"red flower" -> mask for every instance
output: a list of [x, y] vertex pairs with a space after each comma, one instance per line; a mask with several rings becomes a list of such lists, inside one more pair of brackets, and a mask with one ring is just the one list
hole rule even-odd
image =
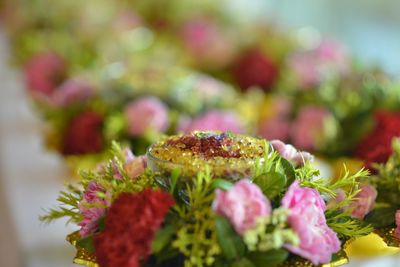
[[106, 226], [104, 231], [94, 236], [95, 254], [98, 262], [101, 267], [139, 267], [141, 262], [145, 261], [151, 253], [151, 244], [155, 234], [163, 222], [170, 207], [174, 205], [174, 201], [171, 195], [167, 193], [150, 189], [147, 189], [139, 193], [122, 193], [114, 202], [106, 215], [105, 224]]
[[249, 51], [239, 59], [233, 69], [233, 76], [237, 84], [240, 86], [242, 90], [246, 90], [252, 86], [259, 86], [265, 90], [269, 90], [277, 79], [279, 70], [275, 63], [273, 62], [260, 51], [255, 49]]
[[71, 155], [92, 153], [96, 153], [101, 151], [103, 147], [103, 139], [101, 129], [103, 123], [103, 119], [101, 115], [95, 112], [91, 111], [86, 111], [73, 119], [70, 123], [65, 132], [62, 147], [62, 153], [65, 155]]
[[375, 115], [376, 125], [372, 132], [365, 137], [360, 143], [356, 149], [355, 153], [360, 159], [364, 160], [366, 167], [371, 168], [372, 163], [382, 163], [386, 162], [392, 153], [392, 139], [395, 137], [400, 137], [400, 113], [393, 113], [381, 111]]
[[61, 84], [66, 77], [67, 73], [67, 65], [64, 59], [59, 55], [53, 52], [44, 52], [36, 55], [29, 60], [25, 66], [25, 76], [28, 89], [34, 92], [40, 93], [48, 96], [54, 91], [57, 86]]

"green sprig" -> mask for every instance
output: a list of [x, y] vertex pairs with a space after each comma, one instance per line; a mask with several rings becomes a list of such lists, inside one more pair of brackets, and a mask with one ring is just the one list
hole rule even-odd
[[82, 197], [82, 194], [78, 187], [73, 185], [67, 185], [67, 191], [61, 191], [56, 201], [61, 205], [57, 208], [53, 208], [45, 210], [46, 215], [40, 216], [39, 219], [44, 222], [49, 223], [55, 220], [60, 218], [67, 217], [68, 219], [67, 223], [79, 223], [83, 219], [81, 214], [79, 210], [79, 203]]
[[187, 257], [184, 264], [186, 266], [202, 266], [207, 265], [209, 266], [213, 264], [217, 255], [221, 253], [221, 249], [218, 244], [216, 232], [215, 214], [210, 207], [214, 198], [213, 189], [213, 179], [210, 168], [206, 168], [204, 172], [199, 172], [192, 184], [187, 184], [186, 191], [188, 198], [188, 205], [180, 206], [174, 206], [174, 209], [182, 220], [181, 225], [178, 230], [176, 238], [171, 245]]

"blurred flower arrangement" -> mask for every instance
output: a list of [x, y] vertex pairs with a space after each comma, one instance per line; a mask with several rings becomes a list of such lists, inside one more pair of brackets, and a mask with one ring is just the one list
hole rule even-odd
[[[264, 142], [264, 153], [258, 157], [250, 172], [239, 180], [234, 179], [229, 175], [216, 176], [214, 170], [205, 162], [197, 174], [186, 179], [181, 179], [183, 169], [177, 168], [166, 174], [145, 166], [151, 158], [136, 157], [127, 149], [122, 149], [114, 142], [110, 159], [99, 165], [96, 170], [82, 172], [82, 179], [78, 185], [71, 185], [59, 196], [60, 208], [50, 210], [42, 219], [47, 222], [64, 217], [81, 228], [68, 238], [81, 252], [74, 261], [79, 264], [105, 266], [266, 266], [276, 266], [283, 263], [289, 264], [302, 259], [318, 265], [341, 259], [344, 264], [341, 250], [349, 239], [366, 235], [373, 231], [372, 226], [362, 220], [372, 210], [377, 191], [364, 183], [369, 180], [368, 171], [362, 170], [352, 175], [347, 171], [337, 180], [322, 178], [312, 162], [312, 156], [280, 141]], [[179, 137], [168, 137], [165, 142], [181, 142], [179, 147], [194, 156], [210, 157], [212, 161], [221, 158], [227, 161], [244, 158], [243, 149], [236, 151], [234, 133], [193, 133]], [[231, 152], [222, 157], [217, 153], [222, 147]], [[244, 139], [244, 144], [252, 145]], [[238, 159], [235, 152], [239, 153]]]
[[400, 139], [394, 138], [391, 147], [393, 152], [385, 163], [381, 164], [373, 164], [376, 171], [375, 175], [371, 177], [371, 184], [376, 188], [377, 194], [376, 204], [373, 210], [365, 219], [377, 227], [392, 227], [397, 226], [395, 233], [396, 237], [400, 239], [400, 201], [399, 197], [400, 187], [399, 169], [400, 159]]
[[[91, 0], [78, 4], [62, 0], [48, 6], [47, 1], [39, 0], [33, 1], [5, 1], [4, 20], [8, 27], [14, 51], [15, 62], [24, 66], [27, 87], [48, 125], [46, 132], [48, 146], [66, 155], [80, 155], [76, 162], [93, 161], [104, 154], [113, 139], [133, 147], [136, 153], [143, 153], [149, 145], [163, 135], [198, 130], [217, 130], [251, 134], [270, 139], [278, 139], [327, 158], [348, 157], [359, 157], [369, 169], [374, 162], [385, 162], [391, 154], [391, 138], [399, 136], [396, 121], [400, 98], [399, 84], [379, 70], [361, 67], [342, 44], [302, 30], [293, 35], [260, 21], [242, 22], [225, 10], [223, 5], [214, 1], [129, 1]], [[54, 12], [46, 12], [49, 7]]]

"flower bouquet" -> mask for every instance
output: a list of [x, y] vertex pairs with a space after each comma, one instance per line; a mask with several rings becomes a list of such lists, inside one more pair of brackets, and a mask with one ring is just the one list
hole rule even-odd
[[295, 263], [300, 266], [320, 265], [335, 266], [348, 262], [342, 251], [348, 240], [371, 233], [375, 229], [361, 219], [372, 207], [366, 207], [359, 197], [364, 183], [369, 176], [364, 169], [351, 175], [345, 168], [342, 176], [335, 180], [321, 177], [318, 169], [313, 166], [313, 156], [276, 140], [272, 141], [229, 133], [207, 132], [195, 132], [190, 134], [168, 137], [154, 144], [148, 153], [151, 157], [136, 157], [127, 149], [122, 149], [113, 142], [112, 157], [98, 166], [96, 170], [81, 172], [82, 180], [77, 184], [68, 186], [67, 190], [60, 193], [60, 207], [49, 211], [41, 220], [48, 222], [61, 217], [68, 217], [69, 221], [79, 226], [79, 230], [67, 238], [79, 250], [74, 263], [92, 266], [290, 266]]

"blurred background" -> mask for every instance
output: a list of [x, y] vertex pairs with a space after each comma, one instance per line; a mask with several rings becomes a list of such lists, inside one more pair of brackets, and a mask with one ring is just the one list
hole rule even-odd
[[[44, 212], [44, 208], [55, 206], [57, 195], [65, 181], [72, 179], [63, 159], [60, 155], [45, 148], [42, 135], [43, 124], [25, 91], [23, 78], [20, 70], [11, 63], [12, 46], [3, 25], [0, 25], [0, 184], [0, 224], [0, 266], [53, 267], [74, 266], [71, 262], [75, 250], [65, 242], [65, 236], [75, 229], [71, 226], [65, 227], [65, 220], [48, 225], [39, 222], [38, 216]], [[241, 21], [263, 20], [274, 25], [282, 30], [316, 38], [321, 35], [331, 37], [345, 44], [356, 58], [364, 64], [380, 66], [386, 72], [396, 77], [400, 77], [400, 0], [385, 0], [377, 1], [371, 0], [357, 1], [335, 0], [305, 0], [301, 1], [279, 0], [225, 0], [220, 2], [226, 9]], [[395, 257], [371, 260], [367, 262], [353, 262], [348, 266], [400, 266], [400, 259]]]

